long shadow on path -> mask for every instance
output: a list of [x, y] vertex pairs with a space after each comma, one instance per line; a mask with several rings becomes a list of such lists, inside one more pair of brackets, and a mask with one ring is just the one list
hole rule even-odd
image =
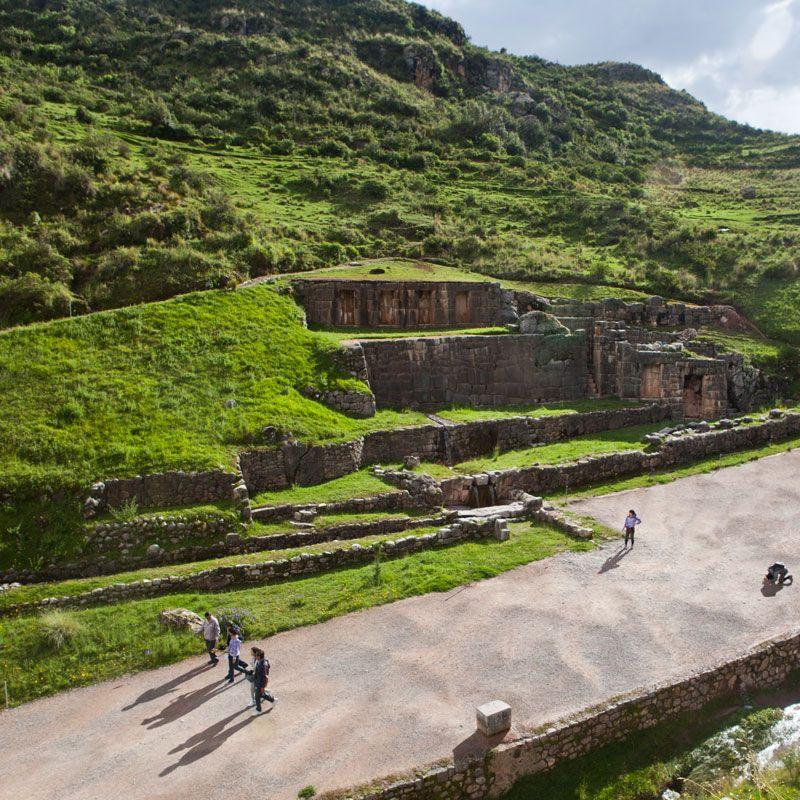
[[[190, 737], [183, 743], [170, 751], [171, 755], [183, 750], [187, 750], [177, 762], [167, 767], [159, 773], [159, 777], [165, 777], [180, 767], [189, 765], [211, 754], [221, 746], [231, 737], [249, 725], [256, 717], [251, 715], [230, 727], [226, 727], [242, 714], [251, 711], [248, 706], [237, 711], [228, 717], [213, 724], [201, 732]], [[268, 709], [265, 713], [269, 713]]]
[[204, 686], [174, 698], [160, 711], [154, 716], [143, 719], [141, 724], [151, 730], [173, 722], [196, 709], [206, 702], [224, 693], [229, 687], [223, 677], [222, 682], [216, 680]]
[[123, 707], [122, 711], [128, 711], [141, 704], [150, 702], [172, 692], [181, 684], [201, 674], [214, 666], [210, 664], [205, 664], [194, 668], [185, 673], [174, 678], [159, 686], [149, 689], [141, 694], [137, 699], [127, 706]]
[[617, 568], [624, 557], [633, 550], [626, 547], [620, 547], [617, 551], [608, 558], [607, 558], [598, 571], [598, 574], [603, 574], [613, 569]]

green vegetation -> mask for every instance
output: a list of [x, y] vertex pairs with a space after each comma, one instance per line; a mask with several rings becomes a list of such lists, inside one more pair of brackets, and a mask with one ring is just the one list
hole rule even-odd
[[380, 563], [381, 581], [375, 585], [372, 566], [339, 571], [265, 587], [219, 593], [187, 593], [65, 612], [84, 631], [57, 653], [47, 644], [37, 617], [0, 618], [0, 670], [8, 684], [13, 705], [69, 688], [94, 683], [129, 672], [171, 663], [201, 651], [196, 637], [188, 633], [179, 633], [158, 625], [157, 616], [164, 607], [184, 607], [200, 612], [230, 607], [245, 609], [253, 616], [248, 628], [248, 638], [261, 638], [289, 628], [320, 622], [338, 615], [419, 594], [448, 591], [463, 584], [491, 577], [520, 565], [544, 558], [562, 550], [584, 551], [594, 546], [592, 542], [573, 540], [552, 529], [526, 523], [511, 524], [511, 538], [506, 542], [487, 541], [461, 544]]
[[397, 489], [375, 476], [368, 467], [325, 483], [307, 487], [295, 486], [287, 489], [266, 491], [251, 497], [252, 507], [288, 504], [306, 504], [329, 503], [397, 491]]
[[335, 341], [361, 340], [395, 338], [456, 336], [473, 335], [500, 335], [509, 333], [508, 328], [497, 326], [478, 328], [453, 328], [412, 330], [408, 329], [367, 329], [345, 328], [329, 329], [313, 326], [312, 329], [330, 337]]
[[[0, 324], [8, 325], [151, 300], [270, 274], [302, 271], [388, 255], [445, 260], [493, 277], [532, 283], [550, 294], [588, 296], [646, 291], [687, 299], [727, 298], [743, 305], [772, 337], [800, 342], [797, 221], [800, 217], [800, 146], [797, 139], [728, 122], [642, 67], [613, 63], [568, 67], [472, 46], [457, 22], [403, 0], [359, 0], [352, 2], [266, 0], [233, 8], [206, 0], [198, 4], [153, 2], [145, 15], [123, 4], [71, 0], [41, 11], [4, 0], [0, 6]], [[410, 268], [405, 263], [389, 268], [401, 275]]]
[[[138, 580], [192, 575], [207, 569], [244, 564], [253, 564], [272, 560], [287, 559], [305, 553], [316, 554], [327, 551], [331, 552], [351, 547], [357, 540], [334, 540], [329, 542], [229, 556], [161, 567], [148, 567], [102, 576], [27, 584], [0, 594], [0, 609], [19, 603], [28, 603], [56, 596], [72, 596], [98, 588], [103, 588], [119, 583], [130, 583]], [[422, 536], [435, 531], [435, 527], [422, 527], [408, 532], [392, 534], [378, 534], [359, 537], [357, 543], [364, 546], [411, 536]], [[272, 531], [261, 531], [266, 534]]]
[[[771, 741], [773, 726], [784, 716], [780, 708], [733, 709], [717, 701], [701, 714], [686, 714], [635, 735], [624, 741], [605, 746], [581, 758], [560, 764], [545, 774], [523, 778], [504, 796], [504, 800], [532, 800], [545, 797], [549, 800], [658, 800], [666, 788], [677, 790], [688, 800], [718, 800], [724, 796], [736, 800], [796, 800], [800, 795], [796, 756], [787, 760], [792, 769], [758, 768], [754, 755]], [[749, 769], [749, 778], [742, 781], [744, 769]]]
[[530, 466], [536, 464], [553, 464], [580, 459], [587, 456], [631, 450], [644, 449], [642, 438], [646, 435], [662, 428], [664, 423], [660, 422], [585, 435], [556, 443], [500, 453], [459, 463], [451, 469], [440, 465], [421, 464], [419, 469], [436, 477], [444, 477], [456, 474], [472, 474], [487, 471]]
[[610, 410], [634, 407], [641, 405], [637, 400], [623, 400], [616, 398], [588, 399], [556, 402], [526, 406], [508, 407], [497, 409], [489, 409], [465, 407], [455, 407], [438, 411], [437, 416], [459, 423], [524, 416], [540, 417]]
[[482, 282], [491, 281], [489, 277], [473, 272], [425, 260], [414, 260], [391, 258], [385, 258], [362, 262], [358, 262], [296, 274], [288, 277], [301, 277], [307, 279], [393, 281]]

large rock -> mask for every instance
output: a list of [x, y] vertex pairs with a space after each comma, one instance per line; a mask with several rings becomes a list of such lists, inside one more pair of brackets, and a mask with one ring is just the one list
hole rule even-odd
[[561, 323], [553, 316], [543, 311], [535, 310], [523, 314], [520, 318], [520, 333], [527, 334], [543, 334], [547, 335], [558, 334], [570, 334], [569, 329]]
[[502, 732], [509, 730], [511, 726], [511, 707], [505, 702], [498, 700], [493, 700], [477, 708], [476, 713], [477, 730], [486, 736], [490, 737]]
[[195, 634], [199, 635], [202, 633], [203, 619], [197, 614], [189, 610], [180, 608], [178, 609], [166, 609], [159, 613], [159, 621], [168, 627], [178, 630], [188, 630]]

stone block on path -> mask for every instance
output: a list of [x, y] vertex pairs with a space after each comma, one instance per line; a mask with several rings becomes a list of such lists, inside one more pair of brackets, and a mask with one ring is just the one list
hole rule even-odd
[[490, 737], [502, 732], [509, 730], [511, 726], [511, 706], [504, 702], [499, 700], [494, 700], [478, 707], [476, 712], [477, 724], [477, 729], [486, 736]]

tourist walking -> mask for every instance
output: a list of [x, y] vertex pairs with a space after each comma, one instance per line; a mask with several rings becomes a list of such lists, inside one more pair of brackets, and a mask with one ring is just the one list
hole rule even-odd
[[217, 645], [220, 634], [220, 626], [218, 620], [208, 611], [206, 611], [202, 631], [207, 651], [212, 665], [216, 665], [219, 659], [214, 651]]
[[241, 660], [240, 656], [242, 644], [238, 633], [234, 628], [229, 628], [228, 659], [229, 669], [227, 677], [227, 683], [234, 683], [234, 671], [238, 671], [244, 674], [248, 672], [247, 663]]
[[632, 548], [634, 544], [635, 529], [637, 525], [641, 524], [641, 519], [636, 515], [635, 510], [630, 509], [624, 523], [625, 545], [627, 548], [629, 540]]
[[251, 669], [249, 673], [249, 677], [251, 681], [251, 688], [252, 698], [251, 705], [255, 706], [254, 715], [258, 715], [262, 713], [262, 700], [266, 700], [273, 704], [275, 703], [275, 698], [266, 688], [268, 683], [270, 667], [269, 661], [266, 659], [264, 651], [254, 646], [251, 650], [253, 658]]

